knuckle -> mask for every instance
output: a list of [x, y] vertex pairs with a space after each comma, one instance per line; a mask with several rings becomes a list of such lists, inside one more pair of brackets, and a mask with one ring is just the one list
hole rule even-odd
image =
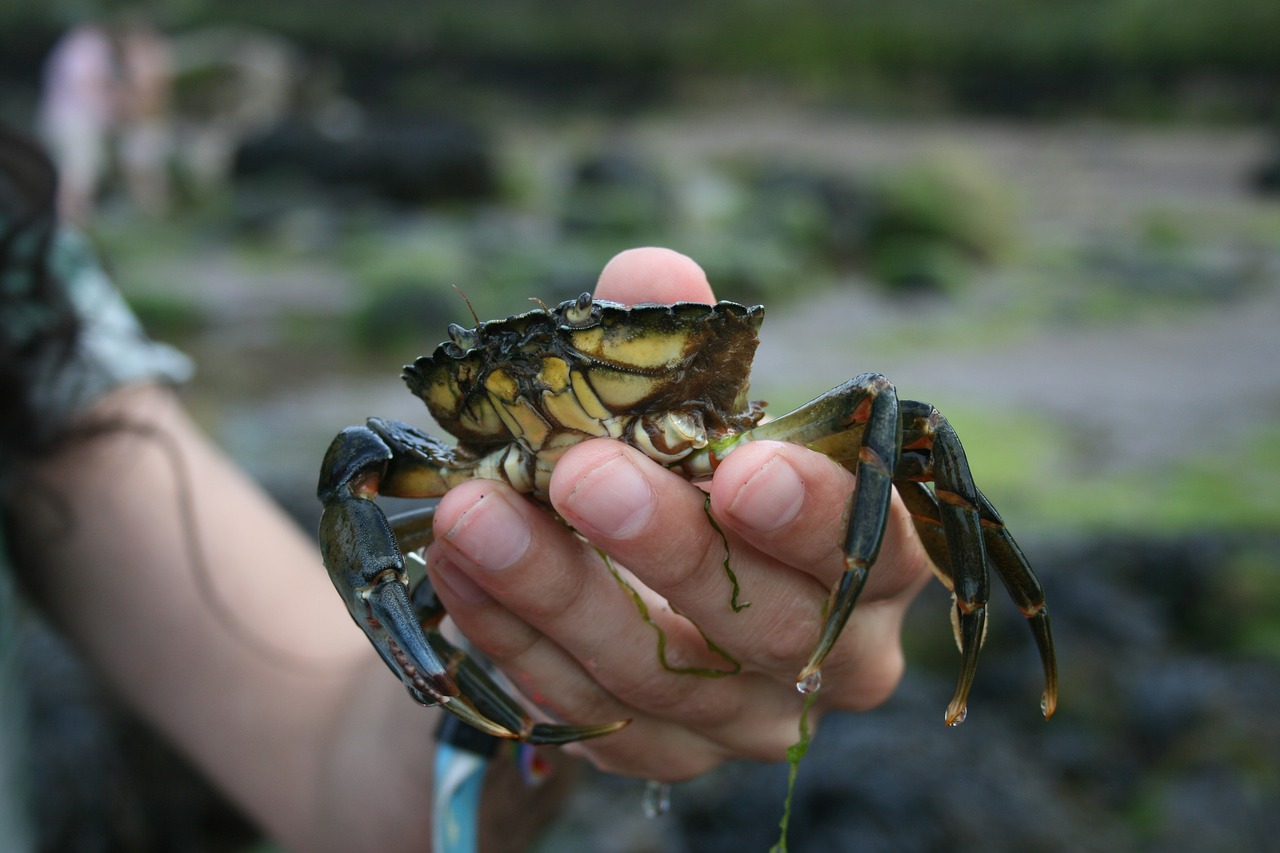
[[698, 587], [705, 583], [719, 584], [725, 561], [732, 553], [725, 541], [706, 524], [696, 525], [696, 531], [687, 531], [683, 536], [672, 539], [668, 557], [659, 563], [665, 575], [661, 580], [661, 590], [670, 593], [691, 591], [695, 597], [708, 593]]
[[[800, 713], [796, 714], [781, 719], [774, 725], [754, 733], [752, 738], [744, 744], [739, 751], [743, 758], [764, 762], [778, 762], [786, 760], [788, 751], [800, 737]], [[816, 726], [816, 717], [811, 715], [809, 721], [810, 726]]]
[[615, 745], [592, 748], [587, 751], [588, 758], [597, 769], [609, 773], [649, 779], [654, 781], [675, 783], [689, 780], [705, 774], [723, 762], [726, 757], [705, 743], [690, 743], [691, 737], [669, 740], [664, 749], [654, 750], [651, 743], [632, 742], [624, 746]]
[[818, 611], [810, 601], [787, 608], [783, 613], [760, 632], [758, 641], [752, 655], [753, 664], [767, 672], [793, 675], [809, 657], [818, 641], [820, 624], [817, 618]]
[[863, 640], [858, 646], [856, 653], [846, 658], [841, 655], [827, 669], [830, 673], [830, 682], [834, 689], [831, 695], [833, 705], [849, 711], [867, 711], [879, 706], [890, 698], [901, 681], [905, 670], [905, 656], [896, 635], [876, 640]]
[[681, 676], [660, 667], [645, 667], [642, 673], [598, 673], [599, 677], [609, 691], [625, 704], [638, 708], [656, 716], [669, 717], [678, 712], [683, 716], [685, 708], [699, 703], [691, 699], [691, 693], [683, 683]]
[[901, 648], [895, 644], [893, 648], [882, 652], [874, 657], [873, 664], [864, 668], [858, 681], [858, 689], [848, 707], [854, 711], [865, 711], [875, 708], [887, 701], [895, 691], [903, 676], [905, 669], [905, 661]]
[[461, 626], [466, 637], [485, 657], [502, 667], [512, 666], [534, 655], [545, 637], [526, 625], [517, 624], [517, 620], [506, 620], [498, 629], [486, 628], [487, 621], [482, 617], [473, 625]]

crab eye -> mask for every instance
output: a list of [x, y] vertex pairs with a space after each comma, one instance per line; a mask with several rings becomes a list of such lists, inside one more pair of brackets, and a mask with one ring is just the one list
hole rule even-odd
[[593, 299], [590, 293], [584, 292], [577, 298], [575, 302], [566, 309], [564, 315], [565, 320], [571, 325], [582, 325], [588, 323], [592, 320], [592, 311]]
[[466, 329], [455, 323], [449, 325], [448, 330], [449, 337], [454, 344], [463, 350], [469, 350], [475, 346], [477, 339], [475, 331], [471, 329]]

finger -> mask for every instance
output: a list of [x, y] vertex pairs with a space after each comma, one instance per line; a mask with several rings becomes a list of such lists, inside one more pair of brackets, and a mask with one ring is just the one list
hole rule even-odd
[[506, 608], [476, 584], [462, 568], [449, 562], [438, 547], [429, 551], [428, 572], [440, 598], [472, 645], [499, 667], [525, 696], [558, 720], [585, 723], [630, 719], [629, 727], [600, 739], [599, 743], [579, 745], [575, 750], [604, 770], [672, 781], [702, 774], [726, 758], [724, 751], [689, 729], [625, 705], [597, 684], [575, 659], [554, 642]]
[[[708, 679], [669, 671], [660, 664], [657, 633], [639, 614], [633, 601], [611, 575], [594, 549], [537, 507], [499, 483], [476, 481], [455, 488], [442, 500], [436, 513], [437, 549], [488, 595], [532, 630], [523, 632], [496, 616], [491, 607], [481, 617], [476, 603], [445, 601], [463, 633], [523, 685], [538, 685], [539, 695], [548, 694], [547, 678], [562, 695], [589, 696], [588, 682], [595, 683], [624, 706], [685, 725], [740, 754], [779, 756], [795, 729], [778, 723], [794, 710], [794, 697], [769, 680], [748, 677]], [[651, 616], [666, 635], [665, 657], [671, 667], [725, 668], [725, 662], [709, 652], [695, 625], [670, 611], [663, 601], [639, 587]], [[578, 664], [577, 678], [571, 666], [548, 676], [551, 645]], [[571, 722], [597, 722], [574, 713]]]
[[646, 247], [624, 251], [613, 258], [605, 267], [600, 275], [595, 294], [599, 298], [627, 304], [642, 302], [655, 302], [660, 303], [684, 301], [713, 303], [715, 299], [705, 273], [699, 265], [685, 255], [664, 248]]
[[[816, 642], [830, 588], [843, 569], [843, 556], [833, 542], [838, 542], [845, 494], [850, 486], [847, 473], [817, 454], [799, 454], [801, 466], [825, 486], [818, 491], [815, 512], [826, 517], [822, 524], [811, 524], [805, 512], [797, 512], [793, 524], [810, 525], [784, 544], [800, 552], [800, 558], [781, 549], [776, 557], [764, 553], [728, 530], [730, 563], [751, 606], [739, 613], [730, 608], [732, 589], [723, 565], [725, 541], [704, 516], [702, 493], [673, 473], [648, 461], [637, 451], [614, 442], [602, 441], [581, 444], [560, 460], [550, 493], [558, 511], [590, 538], [628, 565], [639, 577], [738, 658], [748, 670], [767, 673], [781, 683], [790, 684]], [[868, 601], [847, 627], [826, 669], [841, 686], [824, 692], [823, 702], [850, 708], [866, 708], [884, 701], [901, 678], [900, 626], [909, 596]], [[819, 567], [800, 570], [794, 566], [810, 559]], [[785, 454], [802, 449], [777, 446]]]
[[[848, 520], [847, 505], [856, 480], [852, 474], [823, 455], [792, 444], [776, 442], [750, 442], [735, 449], [718, 468], [711, 487], [712, 508], [723, 527], [760, 551], [810, 573], [829, 591], [845, 570], [843, 546]], [[900, 680], [904, 667], [900, 632], [907, 607], [932, 576], [929, 561], [904, 505], [894, 491], [883, 543], [853, 615], [824, 666], [828, 683], [836, 685], [836, 694], [827, 689], [825, 699], [853, 709], [872, 707], [887, 698]], [[811, 649], [817, 634], [808, 640]]]
[[764, 672], [781, 681], [790, 678], [812, 649], [828, 588], [812, 577], [763, 554], [730, 536], [727, 557], [742, 589], [740, 597], [752, 606], [735, 612], [732, 581], [725, 569], [726, 543], [705, 514], [705, 494], [676, 474], [647, 459], [641, 452], [615, 441], [596, 440], [573, 447], [558, 464], [549, 489], [553, 505], [569, 523], [624, 564], [644, 582], [752, 670]]
[[[797, 729], [798, 713], [734, 721], [730, 708], [714, 700], [703, 703], [713, 714], [716, 722], [700, 731], [678, 721], [644, 711], [626, 703], [601, 686], [583, 666], [556, 643], [475, 586], [463, 569], [436, 555], [430, 564], [431, 576], [451, 614], [476, 647], [501, 668], [524, 695], [560, 719], [584, 722], [630, 719], [632, 723], [620, 732], [568, 747], [605, 771], [666, 781], [679, 781], [701, 775], [731, 757], [747, 757], [771, 761], [781, 760]], [[457, 592], [457, 581], [472, 585], [472, 592]], [[609, 666], [608, 660], [599, 660], [593, 671]], [[693, 685], [704, 680], [684, 676]]]
[[[718, 467], [711, 488], [712, 509], [721, 524], [761, 551], [808, 572], [829, 589], [844, 571], [842, 547], [847, 523], [846, 507], [855, 485], [854, 475], [823, 455], [794, 444], [764, 441], [740, 444]], [[912, 596], [929, 573], [928, 560], [903, 503], [893, 493], [886, 531], [879, 554], [862, 593], [859, 606], [878, 600]]]
[[[602, 557], [538, 507], [494, 481], [476, 480], [459, 486], [442, 499], [436, 514], [437, 541], [451, 562], [465, 569], [473, 581], [539, 630], [561, 643], [589, 666], [597, 666], [597, 655], [606, 649], [628, 670], [641, 670], [652, 665], [654, 644], [639, 642], [653, 630], [636, 616], [635, 602], [610, 573]], [[657, 598], [645, 602], [668, 636], [668, 661], [674, 666], [714, 666], [715, 659], [697, 655], [696, 631], [686, 621], [669, 617]], [[627, 648], [607, 649], [621, 642]]]

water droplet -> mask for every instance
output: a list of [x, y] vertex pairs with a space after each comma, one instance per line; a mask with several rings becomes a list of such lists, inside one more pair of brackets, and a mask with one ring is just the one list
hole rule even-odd
[[670, 807], [671, 786], [667, 783], [649, 779], [646, 783], [642, 799], [643, 815], [648, 819], [653, 820], [667, 813]]
[[808, 695], [815, 693], [821, 689], [822, 685], [822, 676], [820, 670], [814, 670], [813, 672], [796, 683], [796, 688], [801, 694]]
[[947, 724], [953, 727], [958, 726], [964, 722], [967, 717], [967, 706], [963, 706], [953, 720], [952, 720]]

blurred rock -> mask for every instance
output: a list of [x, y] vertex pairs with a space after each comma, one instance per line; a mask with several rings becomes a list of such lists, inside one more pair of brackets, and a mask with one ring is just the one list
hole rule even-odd
[[1280, 196], [1280, 141], [1272, 145], [1269, 153], [1254, 170], [1250, 177], [1251, 189], [1260, 194], [1270, 196]]
[[587, 155], [573, 165], [563, 203], [562, 224], [570, 234], [616, 239], [653, 239], [671, 226], [672, 202], [666, 180], [652, 161], [623, 146]]
[[[1045, 724], [1034, 709], [1038, 674], [1031, 642], [1003, 600], [998, 602], [965, 725], [952, 729], [940, 724], [954, 681], [954, 647], [947, 668], [935, 671], [911, 657], [903, 685], [886, 705], [869, 713], [828, 715], [800, 767], [787, 847], [793, 853], [816, 851], [1136, 851], [1263, 850], [1280, 831], [1280, 735], [1273, 723], [1273, 710], [1280, 701], [1280, 669], [1274, 662], [1222, 651], [1218, 644], [1205, 644], [1188, 611], [1214, 607], [1213, 578], [1229, 578], [1242, 553], [1280, 555], [1277, 538], [1203, 535], [1174, 537], [1118, 536], [1028, 544], [1049, 594], [1063, 677], [1061, 706], [1056, 718]], [[674, 789], [672, 801], [680, 851], [766, 851], [778, 840], [787, 767], [740, 762]], [[951, 640], [938, 626], [937, 600], [928, 594], [908, 619], [912, 635], [935, 634], [942, 648]], [[620, 792], [614, 807], [621, 813], [639, 812], [639, 787]], [[596, 804], [600, 822], [609, 824], [608, 810]]]
[[427, 121], [376, 121], [341, 137], [328, 135], [303, 122], [286, 123], [244, 144], [237, 154], [235, 168], [236, 177], [297, 175], [331, 187], [360, 189], [380, 199], [407, 204], [434, 204], [488, 199], [495, 193], [496, 181], [490, 142], [476, 127], [451, 120]]

